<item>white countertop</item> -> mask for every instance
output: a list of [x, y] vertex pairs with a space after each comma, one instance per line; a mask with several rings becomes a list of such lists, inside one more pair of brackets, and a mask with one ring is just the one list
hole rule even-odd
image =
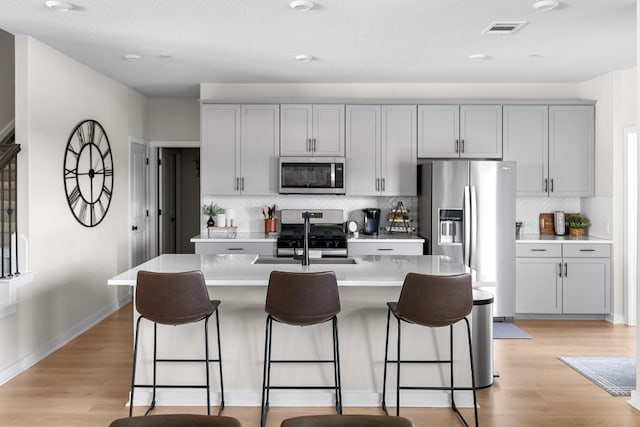
[[231, 240], [246, 242], [276, 242], [277, 238], [277, 233], [271, 233], [267, 235], [261, 232], [239, 232], [232, 235], [223, 231], [217, 231], [210, 234], [206, 233], [202, 233], [191, 238], [190, 242], [196, 243], [219, 242], [227, 242]]
[[516, 243], [593, 243], [612, 244], [613, 240], [592, 236], [575, 237], [567, 235], [560, 236], [552, 235], [528, 234], [523, 234], [520, 238], [516, 238]]
[[267, 286], [270, 272], [276, 270], [280, 271], [303, 272], [335, 271], [339, 286], [402, 286], [405, 275], [409, 272], [440, 275], [447, 275], [463, 273], [467, 271], [466, 267], [462, 264], [454, 262], [448, 257], [440, 256], [370, 256], [354, 257], [356, 264], [312, 264], [306, 267], [299, 264], [253, 264], [258, 255], [208, 255], [186, 254], [164, 254], [116, 276], [108, 280], [108, 285], [120, 285], [135, 286], [138, 270], [146, 270], [158, 272], [175, 272], [195, 270], [201, 270], [204, 274], [208, 286]]

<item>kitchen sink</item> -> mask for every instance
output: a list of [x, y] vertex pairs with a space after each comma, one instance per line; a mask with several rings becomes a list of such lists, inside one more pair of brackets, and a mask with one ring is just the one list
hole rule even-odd
[[[285, 257], [258, 257], [252, 264], [301, 264], [302, 261], [300, 259], [296, 259]], [[310, 258], [309, 261], [310, 264], [331, 264], [352, 265], [357, 263], [355, 259], [351, 258]]]

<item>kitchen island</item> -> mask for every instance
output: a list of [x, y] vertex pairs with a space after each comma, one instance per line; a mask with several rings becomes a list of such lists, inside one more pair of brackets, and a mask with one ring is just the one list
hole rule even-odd
[[[344, 406], [379, 406], [382, 381], [387, 301], [397, 301], [406, 272], [446, 275], [465, 272], [466, 268], [446, 257], [432, 256], [365, 256], [353, 258], [354, 264], [314, 264], [303, 266], [297, 263], [273, 264], [273, 258], [254, 255], [195, 255], [162, 255], [114, 277], [108, 281], [109, 285], [135, 286], [137, 271], [172, 272], [198, 270], [203, 271], [212, 298], [221, 299], [220, 320], [226, 404], [230, 406], [260, 406], [265, 320], [264, 304], [270, 271], [335, 271], [338, 280], [342, 311], [338, 315]], [[285, 354], [313, 358], [327, 358], [331, 354], [330, 323], [300, 328], [274, 324], [274, 358]], [[161, 357], [191, 357], [203, 353], [201, 324], [179, 326], [159, 326], [158, 352]], [[448, 328], [430, 329], [408, 325], [403, 330], [404, 343], [411, 343], [402, 354], [410, 358], [446, 357], [448, 353]], [[332, 368], [311, 366], [273, 367], [272, 383], [330, 383], [333, 377]], [[273, 391], [271, 401], [273, 406], [333, 406], [333, 392], [320, 391]], [[204, 405], [205, 398], [203, 390], [158, 389], [157, 406]], [[205, 368], [198, 366], [169, 365], [159, 368], [158, 381], [167, 383], [195, 383], [202, 380]], [[153, 328], [150, 322], [142, 321], [138, 366], [138, 382], [150, 382]], [[457, 384], [470, 385], [465, 325], [456, 325], [455, 339]], [[409, 391], [403, 394], [403, 404], [410, 406], [448, 406], [448, 393], [438, 391]], [[405, 366], [402, 378], [426, 378], [436, 383], [446, 381], [448, 368]], [[144, 389], [138, 389], [134, 405], [147, 405], [150, 393]], [[458, 405], [467, 406], [472, 402], [470, 392], [460, 392]], [[212, 390], [218, 391], [216, 370], [212, 370]], [[392, 340], [396, 330], [392, 322]], [[218, 396], [214, 394], [212, 402], [217, 402]], [[396, 375], [392, 367], [389, 375]], [[267, 263], [256, 263], [261, 259]]]

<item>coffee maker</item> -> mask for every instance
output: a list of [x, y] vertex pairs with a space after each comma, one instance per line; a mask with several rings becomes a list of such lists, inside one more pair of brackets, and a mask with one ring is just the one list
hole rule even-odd
[[376, 208], [367, 208], [362, 210], [364, 214], [362, 233], [368, 235], [379, 234], [379, 230], [380, 218], [381, 210]]

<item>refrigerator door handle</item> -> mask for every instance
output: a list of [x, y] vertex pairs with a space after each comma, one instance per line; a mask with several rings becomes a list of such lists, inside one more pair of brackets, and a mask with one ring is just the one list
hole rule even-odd
[[477, 232], [478, 228], [477, 215], [477, 209], [476, 190], [475, 186], [470, 186], [470, 195], [471, 217], [470, 237], [471, 243], [470, 241], [469, 267], [472, 268], [475, 259], [475, 255], [477, 248]]
[[469, 186], [464, 186], [463, 207], [464, 216], [463, 227], [463, 263], [470, 268], [471, 254], [471, 191]]

